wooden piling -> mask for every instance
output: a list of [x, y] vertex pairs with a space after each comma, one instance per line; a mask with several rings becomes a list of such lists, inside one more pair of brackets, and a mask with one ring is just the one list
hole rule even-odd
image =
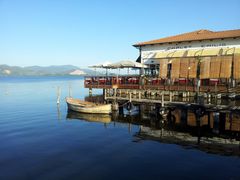
[[89, 88], [89, 97], [92, 97], [92, 88]]
[[162, 91], [161, 98], [162, 107], [164, 107], [164, 93]]

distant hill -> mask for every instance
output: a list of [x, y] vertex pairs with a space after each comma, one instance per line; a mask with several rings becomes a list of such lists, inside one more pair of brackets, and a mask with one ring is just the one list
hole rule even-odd
[[88, 69], [82, 69], [76, 66], [69, 65], [51, 66], [44, 67], [40, 66], [36, 66], [22, 67], [16, 66], [0, 65], [0, 76], [51, 76], [74, 75], [80, 75], [78, 76], [87, 75], [95, 75], [96, 73], [95, 71]]

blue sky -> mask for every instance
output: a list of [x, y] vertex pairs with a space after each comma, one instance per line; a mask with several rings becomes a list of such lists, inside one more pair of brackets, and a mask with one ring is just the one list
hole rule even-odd
[[12, 0], [0, 0], [0, 64], [5, 64], [22, 66], [41, 65], [41, 66], [70, 64], [82, 67], [106, 61], [110, 61], [114, 62], [127, 59], [134, 60], [138, 57], [139, 51], [132, 46], [134, 43], [192, 31], [200, 29], [208, 29], [216, 31], [235, 29], [240, 29], [240, 0], [218, 1], [202, 0], [188, 1], [173, 0], [169, 1], [151, 0], [123, 0], [119, 1], [109, 0], [44, 0], [29, 1], [21, 0], [16, 1]]

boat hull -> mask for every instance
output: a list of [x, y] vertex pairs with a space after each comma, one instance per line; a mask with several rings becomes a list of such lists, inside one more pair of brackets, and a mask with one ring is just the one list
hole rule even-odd
[[66, 101], [69, 109], [73, 111], [84, 113], [95, 114], [110, 114], [112, 110], [112, 108], [111, 104], [98, 104], [90, 103], [84, 104], [84, 102], [79, 102], [79, 101], [72, 98], [67, 98]]

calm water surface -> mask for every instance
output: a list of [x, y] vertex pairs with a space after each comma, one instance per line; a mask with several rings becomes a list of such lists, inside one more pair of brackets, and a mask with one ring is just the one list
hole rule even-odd
[[[70, 85], [73, 97], [83, 98], [87, 95], [88, 91], [83, 88], [83, 79], [76, 77], [22, 77], [20, 78], [0, 78], [0, 179], [115, 179], [222, 179], [240, 179], [240, 160], [239, 156], [228, 156], [211, 153], [195, 148], [186, 148], [175, 143], [165, 143], [146, 138], [139, 140], [138, 134], [141, 130], [142, 126], [128, 123], [111, 121], [109, 124], [108, 117], [100, 117], [100, 119], [107, 118], [101, 122], [90, 122], [88, 118], [72, 114], [67, 114], [67, 109], [64, 99], [69, 93], [69, 87]], [[61, 87], [61, 102], [59, 107], [56, 103], [57, 93], [57, 87]], [[90, 120], [100, 120], [95, 117], [90, 117]], [[101, 91], [95, 91], [95, 93], [101, 93]]]

